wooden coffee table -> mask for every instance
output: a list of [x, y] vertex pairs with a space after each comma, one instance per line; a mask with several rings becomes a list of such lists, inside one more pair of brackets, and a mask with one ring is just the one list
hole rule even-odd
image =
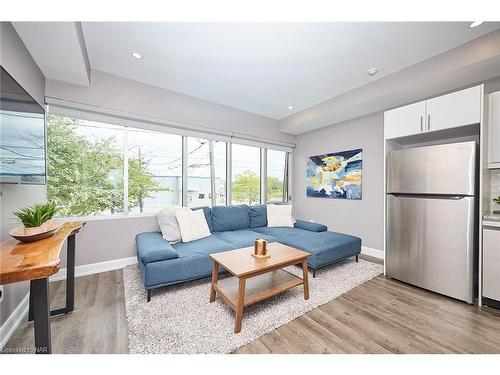
[[[243, 312], [244, 307], [274, 296], [299, 285], [304, 285], [304, 299], [308, 300], [309, 296], [307, 258], [310, 253], [279, 243], [268, 243], [267, 246], [271, 256], [267, 258], [256, 258], [251, 256], [254, 246], [210, 255], [214, 262], [212, 276], [210, 302], [215, 302], [217, 292], [236, 313], [236, 319], [234, 332], [237, 333], [241, 331]], [[303, 271], [303, 278], [298, 277], [284, 270], [286, 266], [301, 264]], [[218, 280], [219, 265], [235, 276]]]

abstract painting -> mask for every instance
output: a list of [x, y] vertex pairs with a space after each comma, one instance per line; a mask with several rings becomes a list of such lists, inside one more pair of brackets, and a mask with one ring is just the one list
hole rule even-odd
[[332, 153], [322, 155], [312, 156], [307, 159], [306, 180], [306, 193], [307, 197], [317, 197], [337, 199], [362, 199], [362, 149], [356, 149], [354, 150]]

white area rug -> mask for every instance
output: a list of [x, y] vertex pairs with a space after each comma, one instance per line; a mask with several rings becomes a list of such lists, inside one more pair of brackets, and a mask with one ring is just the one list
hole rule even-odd
[[[245, 308], [241, 333], [237, 334], [233, 332], [235, 315], [232, 309], [224, 303], [220, 297], [213, 303], [209, 303], [210, 285], [209, 278], [154, 290], [151, 301], [146, 303], [146, 294], [138, 265], [129, 266], [124, 269], [124, 278], [126, 309], [129, 337], [129, 353], [229, 353], [284, 324], [325, 303], [382, 273], [384, 266], [359, 259], [359, 263], [349, 259], [317, 271], [315, 279], [309, 273], [310, 289], [310, 300], [304, 300], [302, 285], [294, 288], [280, 295]], [[300, 276], [302, 271], [300, 267], [289, 267], [287, 270]]]

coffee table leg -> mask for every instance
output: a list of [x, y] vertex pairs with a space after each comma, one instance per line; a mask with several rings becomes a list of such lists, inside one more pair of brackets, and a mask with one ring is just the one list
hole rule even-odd
[[243, 314], [245, 289], [246, 279], [244, 278], [240, 278], [239, 280], [238, 293], [238, 300], [236, 308], [236, 319], [234, 332], [238, 334], [241, 330]]
[[308, 277], [308, 273], [307, 260], [304, 260], [302, 263], [303, 273], [303, 277], [304, 295], [304, 299], [307, 300], [309, 299], [309, 292]]
[[219, 266], [217, 262], [215, 260], [213, 263], [212, 279], [211, 283], [211, 287], [210, 302], [214, 302], [216, 297], [216, 291], [214, 287], [218, 280]]

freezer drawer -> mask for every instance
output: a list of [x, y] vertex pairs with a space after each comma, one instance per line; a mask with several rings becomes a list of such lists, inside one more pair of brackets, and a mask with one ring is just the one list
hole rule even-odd
[[439, 293], [471, 303], [473, 302], [474, 213], [474, 197], [464, 197], [460, 199], [447, 199], [388, 195], [387, 200], [388, 223], [387, 230], [387, 259], [386, 267], [387, 275], [396, 279]]
[[495, 300], [500, 301], [500, 228], [485, 228], [483, 231], [483, 296]]
[[475, 156], [476, 143], [472, 141], [449, 144], [392, 151], [388, 154], [387, 167], [387, 193], [424, 194], [469, 195], [474, 195], [476, 155]]

